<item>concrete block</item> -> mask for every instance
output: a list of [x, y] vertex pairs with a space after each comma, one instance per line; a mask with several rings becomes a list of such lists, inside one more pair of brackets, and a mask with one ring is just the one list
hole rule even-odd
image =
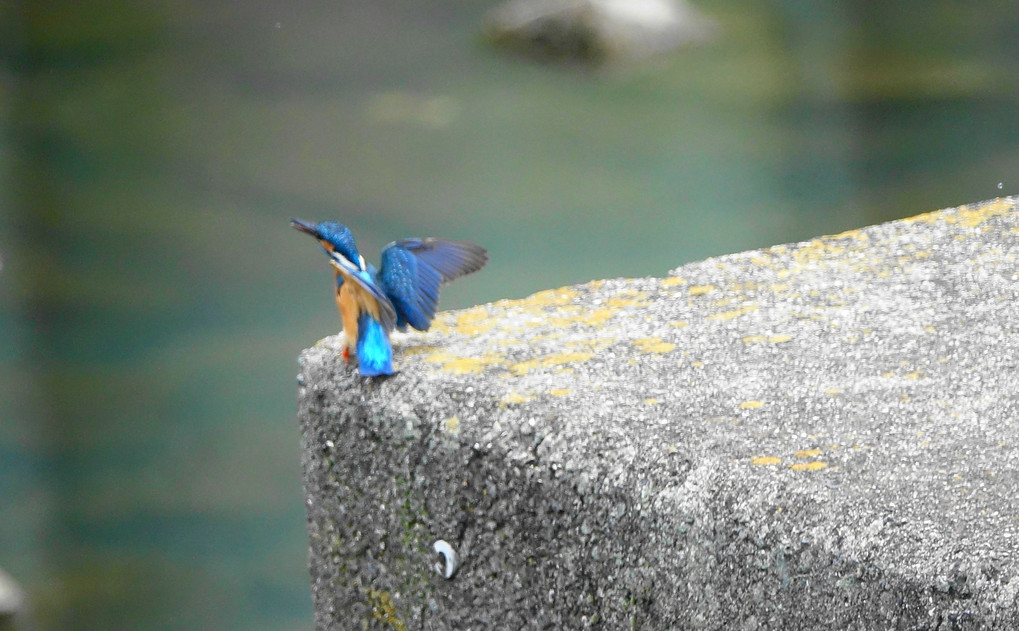
[[300, 356], [299, 402], [316, 629], [1019, 629], [1019, 264], [1019, 205], [1009, 197], [800, 243], [729, 255], [679, 267], [666, 278], [604, 280], [442, 314], [431, 332], [395, 338], [399, 374], [385, 380], [360, 378], [338, 355], [339, 337], [326, 338]]

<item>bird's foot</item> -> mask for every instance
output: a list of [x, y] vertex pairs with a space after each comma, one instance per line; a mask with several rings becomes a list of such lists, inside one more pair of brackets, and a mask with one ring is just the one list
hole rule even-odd
[[350, 355], [349, 348], [345, 346], [344, 346], [342, 350], [342, 356], [346, 364], [350, 362]]

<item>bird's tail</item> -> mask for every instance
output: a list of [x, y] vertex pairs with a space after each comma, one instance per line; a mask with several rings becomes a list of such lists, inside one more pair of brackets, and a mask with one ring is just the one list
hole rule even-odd
[[390, 341], [386, 332], [381, 324], [366, 312], [362, 312], [358, 319], [357, 353], [359, 372], [365, 376], [371, 376], [390, 375], [394, 373], [392, 362], [392, 349]]

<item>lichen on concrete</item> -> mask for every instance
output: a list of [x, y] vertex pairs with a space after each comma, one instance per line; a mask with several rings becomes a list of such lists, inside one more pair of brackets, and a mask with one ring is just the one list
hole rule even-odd
[[[327, 338], [302, 354], [299, 396], [317, 629], [606, 628], [678, 629], [893, 628], [1019, 629], [1019, 382], [1015, 359], [1019, 350], [1019, 207], [1011, 197], [798, 243], [730, 255], [682, 266], [664, 278], [602, 280], [440, 315], [432, 331], [395, 337], [398, 375], [380, 380], [362, 378], [339, 357], [340, 338]], [[441, 538], [454, 546], [460, 567], [450, 580], [436, 573], [433, 543]]]

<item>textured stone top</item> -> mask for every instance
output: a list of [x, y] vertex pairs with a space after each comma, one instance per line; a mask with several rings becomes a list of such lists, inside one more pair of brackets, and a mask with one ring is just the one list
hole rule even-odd
[[[318, 627], [333, 628], [323, 608], [345, 579], [335, 571], [336, 559], [314, 542], [354, 500], [322, 496], [323, 479], [344, 488], [344, 472], [328, 473], [323, 457], [352, 419], [376, 427], [406, 427], [389, 438], [421, 446], [414, 459], [392, 446], [374, 452], [376, 460], [390, 454], [421, 488], [411, 494], [421, 513], [399, 553], [404, 579], [416, 572], [413, 558], [430, 559], [432, 540], [443, 538], [459, 549], [463, 569], [449, 582], [435, 576], [409, 584], [370, 588], [408, 620], [430, 619], [437, 629], [497, 619], [570, 628], [600, 620], [610, 628], [643, 621], [647, 628], [725, 627], [729, 624], [860, 624], [861, 628], [967, 622], [1005, 629], [1019, 623], [1019, 301], [1019, 210], [1016, 197], [952, 209], [800, 243], [719, 257], [676, 268], [669, 277], [597, 281], [439, 315], [432, 332], [395, 337], [397, 375], [383, 381], [360, 378], [338, 358], [339, 338], [327, 338], [302, 355], [301, 395]], [[498, 535], [500, 527], [544, 500], [550, 512], [533, 523], [554, 525], [556, 544]], [[589, 551], [603, 558], [585, 583], [546, 577], [567, 558], [582, 568]], [[517, 584], [484, 570], [492, 557], [531, 556], [535, 572], [515, 566]], [[494, 463], [491, 469], [469, 469], [473, 453]], [[474, 497], [472, 475], [495, 479]], [[484, 593], [517, 593], [512, 606]], [[472, 508], [449, 508], [466, 492]], [[355, 553], [346, 566], [364, 571]], [[551, 585], [576, 593], [552, 596]], [[515, 474], [490, 478], [500, 466]], [[530, 614], [507, 618], [514, 606]], [[362, 596], [369, 580], [358, 574]]]

